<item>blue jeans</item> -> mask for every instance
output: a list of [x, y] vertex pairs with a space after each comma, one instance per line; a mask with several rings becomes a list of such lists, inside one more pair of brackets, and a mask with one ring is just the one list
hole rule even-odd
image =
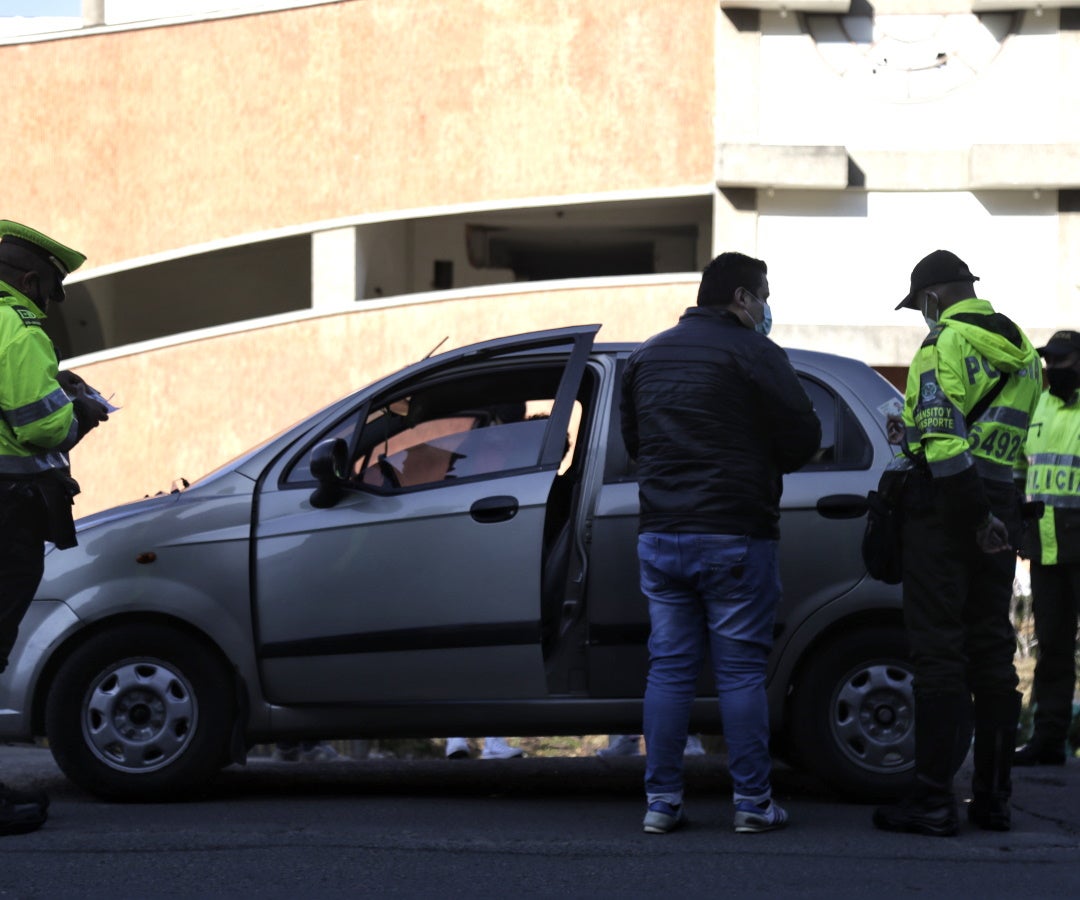
[[649, 671], [644, 701], [644, 733], [647, 755], [645, 781], [648, 802], [662, 800], [677, 806], [683, 799], [683, 754], [697, 679], [704, 659], [707, 635], [736, 800], [763, 802], [771, 796], [768, 711], [765, 684], [767, 661], [772, 646], [775, 615], [781, 593], [776, 540], [716, 534], [642, 533], [638, 542], [642, 591], [648, 600], [651, 624]]

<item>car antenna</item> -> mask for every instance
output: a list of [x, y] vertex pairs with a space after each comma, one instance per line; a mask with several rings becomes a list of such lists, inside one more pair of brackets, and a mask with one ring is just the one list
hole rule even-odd
[[435, 346], [423, 359], [427, 359], [431, 357], [449, 338], [449, 336], [446, 336], [437, 344]]

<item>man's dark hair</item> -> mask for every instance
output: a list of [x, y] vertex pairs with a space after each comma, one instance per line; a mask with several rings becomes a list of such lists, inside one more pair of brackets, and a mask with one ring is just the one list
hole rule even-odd
[[767, 266], [765, 262], [737, 252], [725, 252], [714, 259], [704, 268], [697, 297], [697, 305], [703, 307], [727, 307], [733, 302], [736, 289], [742, 287], [754, 293], [759, 289], [761, 280], [767, 273]]

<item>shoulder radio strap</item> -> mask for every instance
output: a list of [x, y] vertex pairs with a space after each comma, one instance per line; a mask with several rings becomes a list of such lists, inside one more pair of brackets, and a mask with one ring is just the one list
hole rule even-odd
[[999, 375], [998, 381], [992, 385], [985, 395], [976, 403], [965, 417], [965, 425], [969, 430], [973, 424], [978, 421], [1001, 392], [1011, 375], [1002, 372]]

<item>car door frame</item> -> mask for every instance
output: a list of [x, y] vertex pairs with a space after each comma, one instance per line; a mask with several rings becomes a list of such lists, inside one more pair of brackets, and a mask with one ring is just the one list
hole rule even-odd
[[[264, 472], [256, 489], [256, 510], [269, 484], [274, 492], [286, 489], [285, 480], [297, 460], [305, 458], [322, 437], [341, 423], [357, 419], [377, 396], [427, 383], [457, 369], [468, 369], [473, 362], [501, 359], [511, 360], [561, 350], [565, 355], [560, 361], [562, 373], [555, 395], [549, 426], [542, 445], [536, 472], [551, 472], [553, 477], [565, 450], [565, 438], [574, 401], [583, 377], [598, 325], [558, 329], [472, 345], [406, 369], [355, 394], [349, 402], [335, 404], [333, 416], [323, 417], [271, 465]], [[267, 659], [286, 657], [296, 649], [263, 641], [259, 622], [258, 567], [260, 520], [257, 511], [253, 515], [252, 546], [252, 606], [256, 652], [265, 689]], [[529, 679], [516, 681], [519, 691], [527, 682], [540, 687], [544, 684], [538, 624], [528, 642], [535, 648], [535, 672]], [[288, 490], [315, 488], [315, 482], [302, 481], [288, 483]], [[521, 644], [526, 640], [521, 632], [513, 636], [513, 643]], [[327, 703], [351, 702], [338, 699]], [[325, 642], [320, 653], [328, 650]], [[516, 683], [508, 678], [508, 685]]]

